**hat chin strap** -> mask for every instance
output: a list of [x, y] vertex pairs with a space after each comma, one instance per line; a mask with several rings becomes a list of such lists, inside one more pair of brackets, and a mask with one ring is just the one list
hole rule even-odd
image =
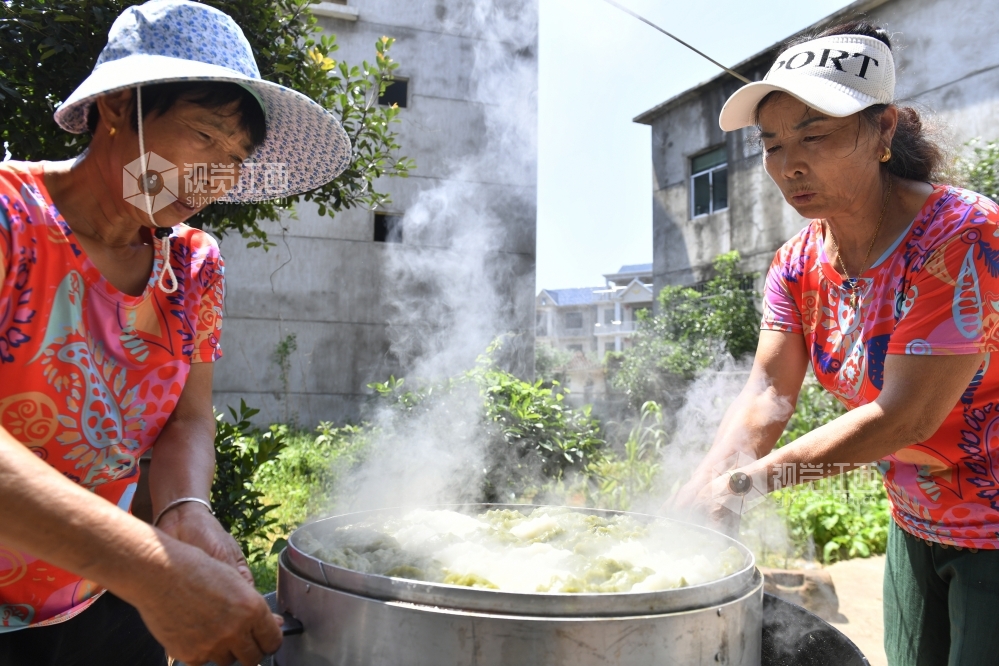
[[[146, 154], [144, 143], [141, 85], [136, 87], [138, 136], [140, 152], [140, 177], [142, 181], [143, 200], [145, 204], [145, 208], [151, 224], [156, 228], [154, 235], [159, 242], [161, 258], [161, 269], [156, 282], [159, 289], [166, 294], [172, 294], [178, 290], [178, 281], [170, 263], [170, 241], [172, 230], [168, 227], [162, 227], [155, 221], [152, 209], [152, 202], [146, 187]], [[166, 287], [165, 278], [169, 277], [170, 287]]]

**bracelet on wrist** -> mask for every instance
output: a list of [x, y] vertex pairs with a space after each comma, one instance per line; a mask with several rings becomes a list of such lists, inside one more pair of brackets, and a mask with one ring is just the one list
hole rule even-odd
[[158, 513], [152, 523], [152, 527], [156, 527], [164, 515], [171, 510], [182, 504], [191, 502], [201, 504], [207, 508], [211, 515], [215, 515], [211, 505], [207, 500], [195, 497], [182, 497], [174, 500], [170, 502], [162, 509]]

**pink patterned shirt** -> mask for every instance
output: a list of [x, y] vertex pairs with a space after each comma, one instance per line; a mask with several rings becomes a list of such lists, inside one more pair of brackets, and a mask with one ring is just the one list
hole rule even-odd
[[[904, 235], [860, 278], [859, 295], [861, 318], [857, 318], [841, 276], [824, 255], [823, 225], [816, 219], [779, 250], [766, 277], [762, 328], [803, 335], [817, 380], [849, 409], [873, 402], [882, 390], [886, 354], [934, 355], [988, 353], [999, 350], [999, 208], [990, 200], [970, 191], [937, 185]], [[925, 442], [916, 443], [878, 461], [896, 520], [901, 528], [920, 538], [949, 545], [989, 549], [999, 548], [999, 366], [989, 355], [938, 431]]]
[[[153, 445], [177, 405], [192, 363], [213, 362], [221, 356], [219, 345], [224, 284], [222, 262], [215, 240], [201, 231], [180, 224], [172, 233], [170, 262], [178, 280], [178, 290], [168, 296], [154, 285], [162, 264], [159, 255], [142, 296], [125, 295], [109, 284], [85, 255], [45, 189], [42, 163], [8, 162], [0, 164], [0, 423], [11, 435], [68, 478], [128, 512], [139, 478], [138, 458]], [[101, 591], [94, 583], [0, 543], [0, 631], [63, 621], [85, 609]]]

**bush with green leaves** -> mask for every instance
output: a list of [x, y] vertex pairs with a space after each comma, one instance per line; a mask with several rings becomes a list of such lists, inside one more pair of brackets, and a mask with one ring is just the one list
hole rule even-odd
[[216, 412], [216, 434], [215, 438], [216, 468], [211, 494], [211, 502], [218, 520], [236, 539], [248, 560], [253, 561], [267, 554], [259, 548], [259, 541], [275, 521], [273, 513], [277, 506], [263, 502], [263, 493], [254, 485], [254, 478], [258, 470], [279, 455], [286, 445], [287, 427], [274, 424], [262, 432], [249, 421], [260, 411], [248, 407], [242, 400], [238, 412], [230, 408], [232, 421], [227, 421], [221, 413]]
[[566, 380], [566, 375], [569, 364], [574, 356], [569, 352], [547, 344], [537, 343], [535, 347], [535, 377], [547, 384], [564, 384]]
[[[202, 0], [230, 15], [242, 29], [249, 41], [262, 77], [301, 92], [332, 112], [341, 121], [354, 149], [349, 167], [337, 179], [313, 191], [276, 201], [253, 204], [212, 204], [190, 221], [220, 233], [239, 232], [249, 239], [249, 246], [269, 245], [261, 222], [277, 221], [300, 201], [315, 201], [321, 216], [358, 206], [371, 208], [389, 203], [388, 195], [377, 190], [377, 180], [384, 176], [406, 176], [415, 166], [411, 160], [396, 155], [400, 147], [392, 124], [398, 122], [399, 109], [376, 104], [398, 66], [388, 54], [394, 40], [385, 36], [374, 45], [373, 59], [354, 66], [331, 57], [338, 47], [333, 36], [316, 34], [322, 30], [310, 10], [311, 0]], [[140, 3], [136, 0], [9, 0], [0, 4], [0, 141], [16, 160], [61, 160], [81, 154], [89, 142], [89, 135], [71, 135], [60, 129], [51, 118], [57, 104], [64, 99], [89, 75], [114, 20], [126, 7]]]
[[845, 559], [885, 553], [890, 522], [890, 503], [878, 472], [869, 470], [850, 472], [811, 483], [775, 491], [772, 496], [778, 504], [778, 512], [784, 519], [796, 556], [813, 556], [826, 564]]
[[606, 444], [598, 420], [593, 417], [589, 407], [574, 409], [565, 403], [565, 396], [559, 385], [547, 385], [540, 379], [534, 382], [525, 381], [498, 367], [493, 358], [500, 347], [497, 342], [479, 359], [475, 368], [457, 377], [417, 388], [409, 388], [404, 380], [392, 378], [387, 382], [368, 385], [381, 397], [398, 410], [406, 412], [429, 409], [435, 400], [446, 399], [448, 395], [471, 384], [477, 388], [483, 400], [481, 426], [488, 457], [482, 496], [483, 501], [509, 500], [511, 496], [528, 499], [541, 492], [540, 483], [561, 481], [568, 473], [582, 473], [589, 464], [600, 457]]
[[736, 358], [754, 352], [758, 343], [760, 316], [755, 307], [755, 294], [750, 286], [753, 276], [738, 272], [739, 253], [735, 251], [717, 256], [713, 264], [715, 275], [698, 289], [679, 286], [665, 286], [658, 295], [658, 315], [642, 317], [631, 348], [625, 351], [612, 370], [611, 385], [624, 392], [633, 408], [637, 409], [650, 399], [669, 409], [677, 407], [684, 395], [689, 382], [700, 371], [710, 366], [726, 354]]
[[489, 434], [489, 463], [484, 491], [485, 501], [495, 501], [512, 496], [524, 496], [540, 478], [559, 482], [572, 472], [582, 473], [590, 464], [602, 457], [605, 443], [598, 420], [592, 416], [590, 407], [572, 408], [565, 403], [564, 394], [556, 387], [548, 387], [540, 380], [528, 382], [494, 366], [486, 366], [473, 371], [472, 378], [478, 383], [485, 400], [484, 416]]
[[999, 141], [994, 140], [983, 144], [979, 138], [968, 142], [967, 146], [970, 150], [970, 154], [964, 156], [958, 160], [957, 165], [959, 176], [963, 186], [990, 198], [994, 201], [999, 202]]

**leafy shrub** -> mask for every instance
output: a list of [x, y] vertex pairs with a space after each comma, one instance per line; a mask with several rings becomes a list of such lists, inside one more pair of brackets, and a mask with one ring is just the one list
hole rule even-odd
[[789, 534], [799, 556], [808, 555], [813, 545], [818, 559], [825, 563], [856, 557], [864, 557], [885, 552], [890, 521], [890, 504], [878, 474], [865, 470], [827, 478], [812, 484], [774, 491], [773, 495], [779, 506], [779, 512], [785, 519]]
[[266, 537], [267, 529], [276, 522], [272, 514], [277, 506], [264, 503], [262, 492], [254, 486], [254, 475], [260, 467], [277, 457], [286, 445], [286, 430], [285, 426], [273, 425], [264, 432], [253, 427], [249, 420], [260, 411], [249, 408], [241, 401], [238, 413], [230, 407], [233, 423], [226, 421], [221, 413], [216, 412], [216, 470], [211, 493], [211, 501], [219, 522], [236, 538], [248, 560], [255, 560], [266, 554], [259, 547], [259, 540]]
[[565, 384], [567, 368], [572, 359], [572, 353], [556, 348], [550, 345], [540, 343], [535, 345], [535, 377], [547, 384]]
[[582, 472], [591, 462], [600, 458], [605, 444], [598, 421], [592, 417], [589, 405], [575, 410], [564, 403], [564, 395], [556, 387], [545, 387], [540, 379], [533, 383], [524, 381], [503, 370], [486, 366], [473, 371], [473, 379], [478, 383], [485, 400], [484, 417], [488, 425], [490, 444], [484, 496], [485, 501], [496, 501], [511, 494], [520, 494], [539, 479], [562, 480], [569, 471]]
[[[253, 537], [252, 542], [257, 554], [250, 564], [258, 590], [265, 593], [276, 588], [277, 555], [286, 546], [288, 535], [311, 516], [325, 512], [336, 494], [341, 474], [361, 459], [368, 439], [366, 427], [349, 425], [337, 427], [324, 421], [312, 433], [299, 431], [288, 433], [285, 446], [278, 455], [261, 464], [253, 476], [252, 487], [262, 495], [262, 500], [271, 503], [268, 526]], [[271, 426], [282, 429], [286, 426]]]
[[971, 150], [971, 155], [958, 160], [958, 170], [963, 186], [999, 202], [999, 141], [994, 140], [982, 145], [980, 140], [971, 140], [967, 145]]
[[381, 398], [403, 413], [429, 408], [434, 400], [444, 399], [451, 393], [471, 383], [477, 387], [483, 399], [482, 428], [487, 441], [488, 456], [482, 500], [491, 501], [538, 492], [537, 483], [544, 480], [559, 481], [570, 471], [583, 472], [590, 463], [600, 457], [605, 444], [598, 421], [592, 415], [589, 407], [574, 409], [564, 403], [564, 394], [558, 382], [547, 386], [540, 379], [532, 383], [520, 379], [495, 365], [493, 358], [500, 344], [494, 343], [473, 369], [455, 378], [414, 389], [407, 388], [404, 380], [392, 377], [388, 382], [369, 385]]
[[750, 286], [753, 276], [741, 273], [736, 269], [740, 255], [735, 251], [717, 256], [713, 264], [715, 276], [699, 289], [679, 286], [665, 286], [658, 295], [659, 315], [640, 315], [640, 324], [631, 348], [625, 351], [619, 367], [613, 372], [612, 385], [625, 392], [631, 405], [637, 410], [646, 401], [653, 400], [668, 408], [677, 407], [690, 381], [697, 372], [706, 368], [727, 353], [736, 358], [755, 351], [758, 341], [760, 316], [754, 305], [755, 295]]

